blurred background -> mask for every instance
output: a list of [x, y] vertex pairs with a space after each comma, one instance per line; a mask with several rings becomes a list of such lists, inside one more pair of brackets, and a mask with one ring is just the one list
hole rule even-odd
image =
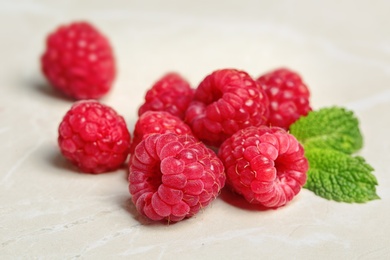
[[[3, 60], [7, 59], [7, 64], [2, 63], [4, 73], [5, 69], [20, 73], [16, 76], [39, 78], [39, 57], [43, 51], [44, 40], [47, 34], [61, 24], [77, 20], [88, 20], [102, 30], [111, 40], [117, 57], [119, 71], [113, 96], [124, 96], [128, 88], [146, 89], [160, 76], [167, 71], [172, 70], [180, 72], [196, 86], [205, 75], [218, 68], [233, 67], [243, 69], [255, 76], [280, 66], [286, 66], [296, 70], [301, 74], [313, 91], [313, 103], [315, 107], [331, 104], [344, 103], [346, 97], [353, 100], [370, 94], [371, 89], [364, 86], [372, 85], [372, 80], [388, 81], [390, 50], [390, 37], [384, 28], [389, 28], [387, 16], [388, 1], [256, 1], [252, 0], [234, 1], [102, 1], [83, 1], [1, 0], [0, 5], [1, 16], [3, 21], [0, 26], [2, 34], [1, 47]], [[352, 75], [366, 75], [365, 77], [347, 76]], [[138, 98], [132, 102], [141, 102]]]

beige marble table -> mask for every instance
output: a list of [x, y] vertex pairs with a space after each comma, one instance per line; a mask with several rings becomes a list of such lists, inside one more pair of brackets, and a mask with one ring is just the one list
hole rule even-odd
[[[390, 259], [390, 144], [389, 140], [390, 80], [390, 1], [258, 1], [254, 0], [230, 1], [135, 1], [98, 1], [0, 0], [0, 259], [303, 259]], [[230, 193], [224, 192], [211, 205], [194, 217], [173, 225], [154, 224], [143, 221], [136, 212], [127, 189], [126, 168], [108, 174], [92, 175], [77, 173], [60, 155], [56, 143], [58, 123], [72, 103], [48, 87], [40, 71], [39, 58], [43, 51], [45, 36], [60, 24], [76, 20], [87, 20], [95, 24], [110, 38], [115, 50], [119, 71], [113, 90], [101, 101], [113, 107], [124, 116], [131, 131], [137, 117], [136, 112], [145, 92], [160, 76], [169, 71], [177, 71], [187, 78], [194, 87], [209, 73], [216, 69], [230, 67], [242, 69], [255, 76], [280, 66], [286, 66], [301, 73], [311, 91], [313, 109], [337, 104], [352, 109], [358, 117], [365, 140], [364, 148], [360, 152], [374, 168], [379, 184], [377, 191], [381, 199], [364, 204], [350, 204], [327, 201], [304, 189], [289, 205], [277, 210], [261, 211], [251, 209]]]

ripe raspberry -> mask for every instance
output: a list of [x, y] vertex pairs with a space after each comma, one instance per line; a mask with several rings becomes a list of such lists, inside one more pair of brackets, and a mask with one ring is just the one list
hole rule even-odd
[[223, 143], [220, 148], [218, 155], [224, 164], [227, 176], [227, 183], [230, 188], [244, 197], [248, 202], [256, 204], [261, 204], [266, 207], [275, 208], [285, 205], [288, 202], [297, 194], [305, 183], [307, 178], [308, 162], [304, 155], [304, 150], [295, 137], [281, 128], [261, 126], [262, 127], [249, 127], [239, 131]]
[[179, 118], [167, 112], [161, 111], [147, 111], [141, 115], [135, 125], [134, 133], [130, 151], [132, 153], [137, 145], [143, 140], [147, 135], [157, 133], [163, 134], [168, 133], [174, 133], [179, 135], [192, 134], [190, 127], [186, 124]]
[[307, 115], [311, 108], [309, 102], [310, 93], [308, 88], [297, 73], [287, 69], [281, 68], [268, 73], [258, 78], [257, 82], [265, 91], [269, 100], [269, 109], [270, 113], [268, 123], [269, 125], [281, 127], [286, 129], [301, 116]]
[[204, 79], [195, 91], [194, 99], [190, 104], [186, 112], [185, 120], [190, 126], [195, 136], [209, 145], [218, 147], [223, 141], [239, 130], [249, 126], [258, 126], [266, 123], [268, 116], [268, 100], [264, 92], [246, 72], [233, 69], [223, 69], [215, 71]]
[[46, 44], [46, 49], [41, 59], [41, 66], [44, 74], [52, 86], [69, 96], [75, 99], [96, 99], [101, 97], [109, 91], [113, 82], [116, 73], [114, 55], [108, 39], [89, 23], [85, 22], [77, 22], [62, 26], [48, 36]]
[[83, 172], [92, 173], [99, 173], [117, 169], [126, 159], [129, 151], [130, 135], [127, 129], [124, 119], [111, 108], [96, 101], [91, 100], [77, 101], [66, 114], [60, 124], [58, 132], [59, 132], [58, 143], [62, 154]]
[[145, 112], [150, 110], [155, 111], [165, 111], [170, 113], [184, 120], [184, 115], [187, 108], [193, 97], [194, 91], [190, 86], [188, 82], [177, 73], [169, 73], [165, 75], [153, 85], [151, 89], [147, 91], [145, 98], [145, 102], [139, 109], [138, 114], [139, 116]]
[[199, 142], [191, 135], [178, 135], [169, 133], [167, 134], [153, 134], [144, 139], [136, 148], [129, 167], [129, 190], [132, 196], [132, 200], [139, 212], [144, 215], [153, 220], [179, 221], [183, 219], [194, 215], [216, 198], [225, 183], [225, 179], [224, 168], [221, 162], [214, 152], [207, 148], [203, 143]]

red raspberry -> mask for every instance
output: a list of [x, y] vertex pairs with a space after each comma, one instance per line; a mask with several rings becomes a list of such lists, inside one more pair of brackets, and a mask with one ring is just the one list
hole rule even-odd
[[268, 116], [268, 100], [264, 92], [246, 72], [233, 69], [224, 69], [215, 71], [204, 79], [196, 89], [194, 98], [187, 110], [185, 120], [190, 126], [195, 136], [209, 145], [218, 147], [223, 141], [239, 130], [249, 126], [258, 126], [266, 123]]
[[188, 82], [177, 73], [169, 73], [165, 75], [153, 85], [151, 89], [147, 91], [145, 98], [145, 102], [139, 109], [138, 114], [139, 116], [145, 112], [150, 110], [155, 111], [165, 111], [170, 113], [184, 120], [184, 115], [187, 108], [193, 97], [194, 91], [190, 86]]
[[283, 128], [262, 126], [260, 127], [249, 127], [239, 131], [223, 143], [220, 148], [218, 155], [224, 164], [227, 176], [227, 183], [230, 188], [244, 197], [248, 202], [256, 204], [261, 204], [266, 207], [275, 208], [285, 205], [288, 202], [299, 192], [305, 183], [307, 178], [308, 162], [304, 155], [304, 149], [294, 136], [281, 129]]
[[153, 134], [144, 139], [136, 148], [129, 167], [129, 190], [132, 196], [132, 200], [139, 212], [152, 220], [156, 220], [179, 221], [183, 219], [194, 215], [216, 198], [225, 183], [225, 179], [224, 168], [221, 162], [214, 152], [190, 135], [178, 135], [169, 133], [167, 134]]
[[269, 100], [269, 109], [270, 113], [268, 123], [269, 125], [281, 127], [286, 129], [301, 116], [307, 115], [311, 108], [309, 102], [310, 93], [308, 88], [297, 73], [285, 68], [281, 68], [268, 73], [258, 78], [257, 82], [265, 91]]
[[167, 112], [161, 111], [147, 111], [141, 115], [135, 125], [134, 133], [130, 151], [133, 152], [135, 148], [147, 135], [157, 133], [163, 134], [168, 133], [174, 133], [179, 135], [192, 134], [190, 127], [186, 124], [179, 118]]
[[126, 159], [129, 151], [130, 135], [126, 126], [124, 119], [111, 108], [96, 101], [90, 100], [76, 102], [66, 114], [63, 119], [59, 127], [59, 131], [58, 143], [62, 154], [83, 172], [92, 173], [99, 173], [117, 169]]
[[42, 71], [52, 86], [69, 96], [76, 99], [94, 99], [99, 98], [106, 94], [110, 89], [116, 73], [115, 62], [112, 49], [107, 38], [103, 35], [94, 27], [90, 24], [86, 22], [76, 22], [71, 24], [62, 26], [48, 36], [46, 44], [46, 49], [41, 59]]

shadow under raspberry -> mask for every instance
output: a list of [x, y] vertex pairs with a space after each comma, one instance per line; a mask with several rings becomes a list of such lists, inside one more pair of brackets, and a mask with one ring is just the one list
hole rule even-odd
[[49, 163], [55, 167], [56, 168], [66, 170], [73, 173], [81, 173], [77, 168], [76, 166], [75, 166], [65, 158], [62, 155], [59, 151], [55, 151], [49, 155], [47, 159]]
[[230, 190], [230, 189], [226, 187], [224, 188], [223, 188], [219, 197], [222, 201], [226, 202], [226, 203], [243, 210], [254, 211], [262, 211], [273, 210], [271, 209], [263, 206], [259, 204], [252, 204], [247, 201], [240, 195]]
[[67, 172], [76, 174], [99, 175], [111, 174], [115, 174], [119, 172], [123, 172], [124, 174], [124, 178], [127, 182], [127, 177], [128, 173], [127, 166], [126, 164], [122, 164], [118, 169], [112, 171], [97, 173], [89, 173], [81, 172], [78, 168], [78, 167], [73, 164], [64, 157], [60, 152], [61, 151], [54, 151], [47, 156], [46, 160], [53, 166], [58, 169], [62, 169], [67, 171]]
[[35, 90], [39, 93], [45, 96], [52, 98], [59, 99], [65, 101], [69, 101], [73, 102], [75, 100], [63, 94], [62, 93], [51, 86], [46, 82], [41, 80], [37, 80], [30, 83], [30, 84], [33, 88]]

